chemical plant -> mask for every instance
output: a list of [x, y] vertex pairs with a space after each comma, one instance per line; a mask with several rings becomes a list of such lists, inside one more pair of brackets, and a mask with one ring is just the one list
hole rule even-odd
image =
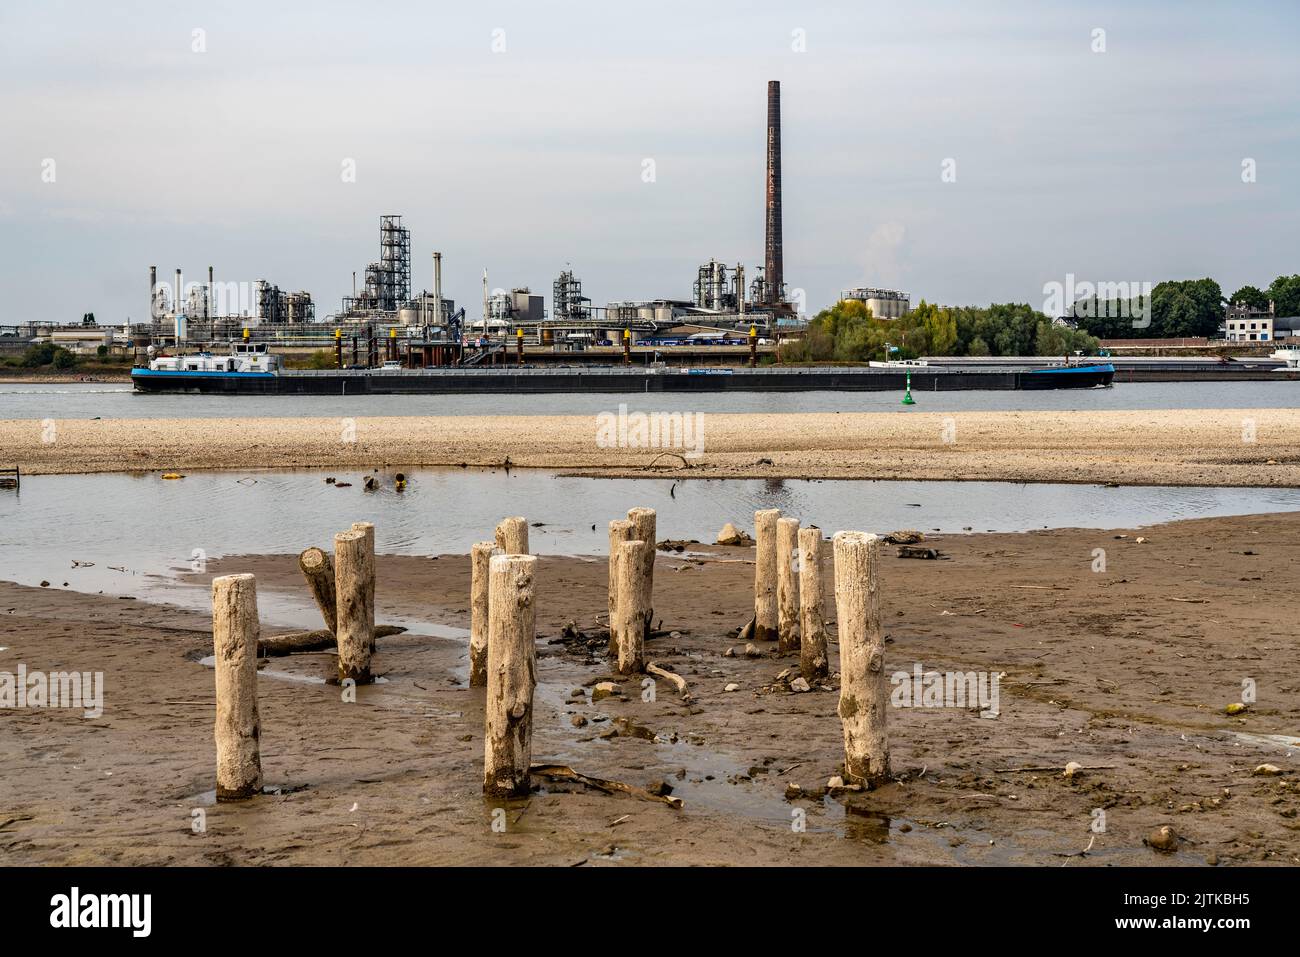
[[712, 258], [698, 268], [686, 298], [611, 301], [602, 306], [593, 305], [575, 271], [566, 265], [552, 284], [549, 316], [543, 296], [523, 286], [491, 290], [484, 270], [481, 306], [470, 315], [442, 292], [442, 252], [432, 252], [432, 289], [414, 290], [411, 230], [397, 214], [380, 216], [378, 258], [351, 274], [351, 289], [336, 312], [318, 318], [312, 296], [305, 291], [289, 292], [264, 279], [250, 284], [218, 283], [210, 265], [206, 283], [186, 282], [177, 268], [174, 284], [158, 281], [157, 268], [150, 266], [150, 325], [129, 327], [133, 347], [192, 349], [233, 340], [270, 341], [278, 351], [308, 353], [330, 348], [342, 360], [346, 343], [358, 361], [374, 362], [382, 340], [386, 358], [413, 365], [454, 364], [506, 361], [508, 351], [543, 361], [553, 357], [598, 359], [603, 352], [698, 346], [745, 348], [752, 337], [766, 346], [781, 333], [798, 335], [803, 324], [786, 298], [783, 270], [780, 84], [772, 80], [767, 89], [766, 174], [764, 197], [764, 263], [747, 275], [745, 265]]

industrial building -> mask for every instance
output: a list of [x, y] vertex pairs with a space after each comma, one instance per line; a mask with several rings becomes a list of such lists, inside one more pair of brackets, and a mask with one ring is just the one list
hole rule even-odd
[[342, 298], [339, 312], [318, 322], [312, 298], [307, 292], [288, 292], [263, 279], [252, 285], [251, 301], [234, 310], [222, 310], [210, 266], [208, 283], [182, 287], [179, 269], [175, 289], [156, 284], [156, 269], [150, 268], [152, 335], [161, 341], [210, 343], [246, 335], [254, 339], [272, 338], [286, 347], [327, 346], [348, 338], [355, 349], [376, 339], [401, 339], [407, 357], [470, 359], [467, 348], [490, 351], [521, 344], [559, 352], [622, 346], [623, 342], [734, 341], [755, 328], [758, 336], [773, 337], [778, 327], [797, 325], [792, 306], [787, 301], [783, 273], [780, 83], [772, 80], [767, 89], [764, 208], [764, 264], [756, 268], [748, 285], [745, 266], [713, 258], [697, 268], [689, 298], [611, 301], [602, 307], [594, 306], [573, 269], [566, 267], [553, 282], [550, 316], [543, 296], [522, 285], [490, 292], [484, 271], [481, 315], [470, 318], [442, 293], [440, 252], [433, 253], [434, 291], [412, 289], [412, 233], [399, 214], [380, 216], [378, 257], [352, 276], [352, 293]]
[[841, 291], [840, 299], [858, 301], [870, 308], [873, 316], [880, 319], [897, 319], [906, 316], [910, 311], [910, 294], [902, 291], [868, 287], [860, 287]]

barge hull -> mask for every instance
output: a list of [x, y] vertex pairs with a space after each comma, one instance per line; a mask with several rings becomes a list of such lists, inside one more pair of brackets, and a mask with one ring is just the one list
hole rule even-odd
[[[439, 370], [288, 372], [273, 376], [208, 375], [196, 372], [171, 373], [134, 370], [132, 378], [138, 392], [241, 394], [398, 395], [402, 394], [685, 393], [842, 391], [903, 391], [908, 383], [905, 372], [822, 369], [770, 369], [725, 371], [519, 370]], [[995, 370], [959, 371], [911, 371], [911, 387], [915, 392], [1087, 388], [1109, 385], [1115, 372], [1109, 366], [1043, 371]]]

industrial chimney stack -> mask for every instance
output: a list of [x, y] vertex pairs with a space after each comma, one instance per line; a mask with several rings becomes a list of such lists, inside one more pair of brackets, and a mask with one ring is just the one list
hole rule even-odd
[[769, 305], [779, 304], [783, 299], [783, 255], [781, 189], [780, 81], [769, 81], [767, 103], [767, 163], [766, 188], [765, 284], [766, 300]]

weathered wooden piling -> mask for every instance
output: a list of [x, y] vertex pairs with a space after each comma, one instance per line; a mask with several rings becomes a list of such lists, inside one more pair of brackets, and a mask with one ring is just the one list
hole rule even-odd
[[488, 675], [485, 712], [484, 792], [490, 796], [509, 797], [528, 793], [534, 691], [536, 680], [535, 647], [535, 557], [516, 554], [493, 555], [489, 564], [489, 608]]
[[776, 640], [778, 636], [778, 615], [776, 594], [777, 560], [776, 548], [777, 526], [781, 513], [779, 509], [764, 509], [755, 512], [755, 527], [756, 555], [754, 608], [755, 616], [754, 637], [759, 640]]
[[321, 613], [327, 630], [333, 633], [337, 627], [336, 604], [336, 587], [333, 563], [328, 553], [318, 547], [309, 547], [299, 554], [298, 563], [313, 597]]
[[371, 570], [369, 582], [369, 595], [367, 603], [368, 615], [368, 623], [370, 638], [370, 650], [373, 655], [376, 648], [375, 633], [375, 589], [377, 573], [377, 567], [375, 547], [375, 527], [373, 523], [367, 522], [354, 522], [351, 527], [351, 531], [358, 531], [365, 534], [365, 545]]
[[617, 650], [617, 669], [620, 674], [637, 674], [645, 671], [644, 642], [647, 629], [646, 622], [649, 612], [647, 605], [648, 592], [644, 584], [644, 554], [647, 543], [634, 539], [618, 543], [613, 558], [617, 595], [611, 632], [615, 639]]
[[495, 534], [496, 545], [505, 555], [528, 555], [529, 547], [528, 525], [524, 517], [515, 516], [503, 519], [496, 527]]
[[655, 509], [645, 507], [634, 507], [627, 512], [627, 519], [633, 523], [632, 539], [644, 542], [641, 557], [641, 573], [640, 584], [644, 591], [643, 604], [645, 612], [645, 636], [647, 639], [653, 626], [653, 582], [656, 553], [657, 517]]
[[487, 683], [487, 656], [489, 629], [489, 594], [490, 560], [493, 555], [499, 553], [494, 542], [479, 542], [471, 547], [471, 623], [469, 649], [470, 655], [470, 667], [469, 682], [471, 687], [485, 687]]
[[367, 546], [367, 534], [363, 529], [335, 534], [335, 562], [338, 660], [338, 676], [340, 681], [351, 679], [359, 684], [371, 682], [370, 665], [373, 630], [374, 563]]
[[608, 607], [609, 638], [606, 652], [612, 657], [618, 655], [618, 644], [614, 629], [617, 601], [617, 580], [615, 560], [619, 543], [633, 540], [634, 523], [629, 520], [614, 520], [609, 523], [609, 532]]
[[888, 698], [879, 590], [879, 538], [875, 535], [854, 531], [840, 531], [833, 538], [835, 592], [840, 652], [841, 691], [838, 712], [842, 722], [845, 746], [845, 782], [871, 786], [883, 783], [890, 774], [886, 721]]
[[800, 673], [810, 683], [825, 679], [829, 673], [824, 612], [824, 598], [821, 530], [815, 527], [799, 528], [798, 539], [800, 558], [799, 577], [800, 625], [801, 636], [800, 649]]
[[257, 701], [257, 648], [260, 632], [257, 607], [255, 577], [249, 573], [214, 578], [212, 585], [212, 601], [216, 711], [215, 734], [217, 773], [216, 796], [218, 801], [240, 800], [259, 793], [263, 784], [260, 760], [260, 723]]
[[799, 519], [791, 517], [780, 517], [777, 522], [777, 592], [779, 653], [784, 654], [798, 654], [800, 647], [799, 622], [799, 584], [797, 575]]

